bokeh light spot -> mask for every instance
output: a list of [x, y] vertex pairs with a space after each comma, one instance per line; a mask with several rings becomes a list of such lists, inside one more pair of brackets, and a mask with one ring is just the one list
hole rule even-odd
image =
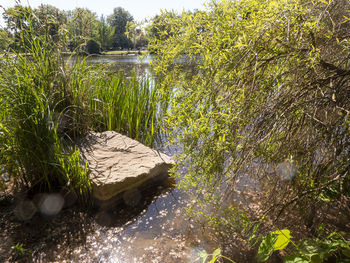
[[53, 216], [58, 214], [61, 210], [63, 208], [64, 202], [64, 198], [59, 194], [46, 194], [48, 195], [44, 195], [41, 203], [39, 208], [42, 214], [49, 216]]

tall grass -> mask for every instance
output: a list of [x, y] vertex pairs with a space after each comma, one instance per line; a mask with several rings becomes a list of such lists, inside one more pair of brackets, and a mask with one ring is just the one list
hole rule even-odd
[[47, 35], [38, 35], [34, 34], [31, 20], [24, 30], [23, 26], [20, 33], [21, 49], [24, 53], [15, 52], [10, 56], [6, 56], [2, 61], [2, 66], [0, 76], [0, 92], [1, 96], [0, 107], [0, 148], [1, 154], [0, 165], [4, 167], [17, 186], [25, 186], [39, 191], [50, 190], [60, 187], [69, 187], [81, 196], [89, 196], [90, 185], [85, 167], [80, 164], [76, 148], [65, 148], [58, 132], [60, 123], [59, 119], [67, 106], [65, 85], [67, 81], [64, 72], [64, 62], [59, 55], [60, 46], [55, 44]]
[[21, 52], [15, 52], [10, 56], [5, 55], [1, 58], [0, 87], [0, 166], [5, 167], [8, 174], [18, 186], [24, 186], [38, 190], [50, 190], [63, 187], [69, 188], [85, 198], [89, 196], [90, 186], [86, 165], [82, 163], [74, 143], [78, 138], [85, 135], [90, 130], [98, 131], [113, 130], [129, 136], [151, 146], [160, 135], [161, 123], [167, 107], [168, 97], [160, 94], [158, 85], [149, 79], [139, 79], [135, 76], [128, 80], [122, 75], [116, 75], [110, 72], [103, 66], [90, 66], [83, 60], [73, 64], [61, 57], [66, 46], [65, 38], [61, 41], [53, 41], [51, 36], [35, 32], [32, 21], [28, 18], [28, 23], [19, 29], [20, 37]]
[[161, 139], [161, 125], [167, 109], [169, 100], [169, 94], [165, 95], [160, 92], [160, 86], [158, 82], [148, 77], [138, 78], [134, 73], [130, 79], [126, 77], [121, 73], [116, 74], [105, 65], [88, 65], [84, 60], [75, 62], [69, 69], [69, 86], [65, 100], [68, 100], [70, 105], [64, 113], [61, 119], [65, 120], [69, 119], [72, 127], [66, 131], [66, 135], [75, 138], [90, 130], [102, 132], [108, 130], [119, 132], [152, 147], [155, 143]]
[[159, 93], [159, 85], [148, 78], [144, 78], [140, 80], [134, 75], [131, 79], [125, 79], [123, 74], [117, 75], [110, 75], [105, 78], [98, 78], [94, 84], [94, 88], [89, 98], [89, 103], [91, 110], [95, 113], [94, 124], [96, 130], [113, 130], [125, 134], [150, 146], [153, 146], [156, 139], [159, 139], [161, 122], [163, 118], [164, 110], [167, 100], [167, 98]]

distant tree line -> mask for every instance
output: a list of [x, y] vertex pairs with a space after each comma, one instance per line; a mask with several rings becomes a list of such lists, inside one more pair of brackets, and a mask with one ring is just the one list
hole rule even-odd
[[[22, 32], [31, 32], [35, 34], [40, 34], [49, 33], [53, 41], [58, 41], [65, 35], [67, 42], [67, 51], [82, 53], [98, 53], [102, 51], [128, 49], [139, 49], [147, 45], [146, 31], [142, 29], [140, 24], [136, 22], [131, 14], [127, 11], [120, 7], [115, 8], [112, 14], [106, 17], [102, 15], [99, 19], [96, 14], [90, 10], [85, 8], [77, 8], [71, 11], [64, 11], [50, 5], [42, 5], [34, 9], [17, 5], [6, 10], [3, 16], [5, 23], [4, 28], [0, 28], [0, 51], [11, 49], [19, 51], [23, 46], [21, 45], [23, 36]], [[29, 24], [33, 27], [29, 31], [27, 27]], [[30, 19], [32, 23], [28, 23]]]

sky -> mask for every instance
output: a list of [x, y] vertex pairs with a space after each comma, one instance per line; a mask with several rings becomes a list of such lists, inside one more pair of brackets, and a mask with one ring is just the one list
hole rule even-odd
[[[183, 9], [188, 10], [192, 10], [196, 9], [203, 10], [206, 0], [21, 0], [22, 5], [29, 5], [33, 8], [37, 7], [41, 4], [50, 4], [62, 10], [72, 10], [78, 7], [87, 8], [96, 13], [99, 17], [103, 14], [106, 16], [112, 14], [115, 7], [121, 7], [128, 11], [133, 16], [136, 21], [140, 21], [147, 18], [151, 18], [157, 14], [159, 14], [161, 9], [166, 10], [171, 10], [182, 11]], [[0, 5], [7, 9], [15, 5], [15, 0], [0, 0]], [[1, 7], [0, 12], [0, 25], [4, 25], [2, 17], [3, 11]]]

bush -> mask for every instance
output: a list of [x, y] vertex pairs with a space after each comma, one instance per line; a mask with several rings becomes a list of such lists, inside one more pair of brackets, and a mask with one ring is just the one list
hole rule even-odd
[[87, 41], [86, 46], [86, 50], [88, 54], [100, 54], [100, 49], [101, 51], [100, 45], [96, 40], [92, 39], [91, 39]]
[[[182, 13], [181, 20], [177, 18], [159, 21], [159, 28], [169, 28], [150, 40], [151, 50], [157, 50], [155, 69], [164, 74], [164, 87], [175, 90], [175, 96], [168, 119], [172, 142], [182, 146], [183, 152], [177, 156], [177, 164], [174, 174], [186, 166], [186, 173], [180, 185], [198, 199], [198, 210], [206, 209], [213, 212], [206, 216], [209, 222], [217, 222], [217, 230], [226, 237], [235, 237], [248, 240], [244, 227], [238, 229], [241, 214], [253, 222], [261, 220], [266, 228], [272, 228], [267, 222], [286, 225], [289, 229], [298, 230], [300, 235], [307, 235], [302, 229], [308, 229], [311, 236], [325, 215], [322, 211], [331, 206], [329, 202], [343, 202], [343, 197], [349, 194], [350, 112], [350, 45], [347, 37], [350, 33], [349, 2], [344, 0], [326, 1], [286, 0], [280, 1], [258, 0], [222, 1], [211, 1], [206, 12]], [[177, 62], [185, 59], [198, 62], [196, 70], [187, 75], [184, 65]], [[232, 204], [243, 212], [238, 215], [223, 212]], [[228, 247], [236, 242], [227, 241]], [[331, 224], [329, 229], [336, 227]]]

